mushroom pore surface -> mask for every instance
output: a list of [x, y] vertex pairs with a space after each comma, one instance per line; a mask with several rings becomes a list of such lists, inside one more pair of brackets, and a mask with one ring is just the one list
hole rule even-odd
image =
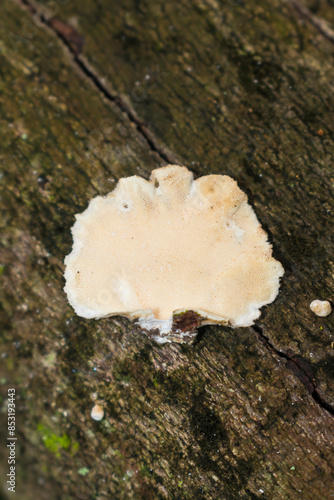
[[149, 182], [138, 176], [120, 179], [114, 191], [104, 197], [99, 196], [91, 200], [87, 209], [78, 216], [72, 229], [73, 250], [65, 259], [66, 292], [70, 303], [78, 315], [88, 318], [99, 318], [112, 315], [122, 315], [137, 319], [144, 328], [170, 329], [174, 311], [194, 311], [199, 313], [204, 323], [222, 323], [234, 326], [249, 326], [260, 316], [259, 307], [274, 301], [279, 289], [279, 279], [284, 273], [281, 264], [272, 257], [272, 249], [245, 195], [234, 180], [224, 175], [209, 175], [194, 180], [191, 172], [186, 167], [168, 166], [153, 171]]

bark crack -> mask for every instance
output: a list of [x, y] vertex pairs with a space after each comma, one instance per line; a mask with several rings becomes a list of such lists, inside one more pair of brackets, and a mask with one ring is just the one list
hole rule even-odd
[[65, 26], [58, 18], [54, 17], [49, 19], [41, 12], [28, 0], [17, 0], [20, 5], [27, 10], [42, 24], [48, 27], [62, 42], [70, 53], [74, 62], [84, 75], [103, 96], [109, 101], [115, 104], [121, 111], [125, 113], [131, 122], [135, 124], [137, 130], [147, 143], [150, 149], [159, 156], [162, 161], [171, 164], [179, 163], [176, 157], [168, 151], [159, 145], [157, 140], [154, 135], [137, 115], [133, 108], [124, 101], [124, 99], [109, 89], [107, 87], [99, 76], [92, 68], [88, 66], [85, 60], [79, 55], [78, 44], [82, 43], [79, 33], [75, 36], [77, 40], [73, 41], [74, 28], [68, 37], [62, 28]]
[[315, 402], [323, 409], [327, 411], [330, 415], [334, 416], [334, 407], [324, 400], [317, 390], [317, 385], [303, 360], [291, 352], [283, 352], [274, 347], [267, 336], [264, 333], [262, 328], [257, 325], [253, 325], [251, 328], [257, 335], [261, 343], [273, 354], [288, 361], [286, 365], [304, 385]]
[[334, 43], [334, 32], [329, 26], [328, 22], [316, 16], [305, 6], [301, 4], [299, 0], [287, 0], [290, 5], [298, 12], [300, 16], [304, 18], [315, 28], [316, 28], [319, 33], [332, 43]]

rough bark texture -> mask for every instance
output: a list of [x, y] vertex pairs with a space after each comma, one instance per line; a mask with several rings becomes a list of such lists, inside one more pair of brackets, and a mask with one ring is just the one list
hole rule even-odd
[[[334, 497], [332, 474], [334, 430], [333, 315], [318, 319], [308, 308], [313, 298], [333, 299], [333, 246], [332, 242], [333, 178], [333, 45], [331, 38], [334, 16], [331, 2], [261, 0], [252, 2], [203, 0], [156, 1], [60, 0], [48, 4], [31, 0], [5, 0], [0, 4], [1, 256], [1, 347], [2, 431], [7, 431], [6, 400], [7, 387], [17, 388], [17, 499], [249, 499], [321, 499]], [[63, 258], [71, 249], [70, 228], [91, 197], [111, 191], [119, 177], [138, 173], [147, 178], [151, 170], [169, 161], [185, 164], [197, 174], [226, 173], [235, 178], [246, 193], [274, 246], [274, 254], [286, 269], [279, 298], [265, 310], [254, 328], [203, 327], [194, 346], [174, 344], [158, 346], [123, 318], [87, 321], [75, 316], [63, 293]], [[1, 447], [1, 464], [4, 498], [6, 498], [7, 448]], [[97, 423], [89, 415], [95, 401], [104, 406], [105, 418]]]

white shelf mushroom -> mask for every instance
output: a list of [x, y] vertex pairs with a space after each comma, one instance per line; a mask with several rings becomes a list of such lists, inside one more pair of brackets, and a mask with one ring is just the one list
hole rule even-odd
[[223, 324], [235, 327], [252, 325], [259, 316], [261, 307], [272, 302], [278, 294], [280, 277], [284, 274], [283, 266], [272, 257], [272, 248], [245, 195], [234, 180], [224, 175], [209, 175], [195, 180], [188, 168], [170, 165], [153, 171], [149, 182], [138, 176], [120, 179], [114, 191], [105, 197], [95, 197], [83, 213], [77, 216], [72, 230], [73, 250], [65, 259], [66, 292], [70, 303], [77, 314], [86, 318], [99, 318], [116, 315], [121, 315], [134, 319], [159, 342], [180, 341], [196, 333], [196, 327], [205, 324]]

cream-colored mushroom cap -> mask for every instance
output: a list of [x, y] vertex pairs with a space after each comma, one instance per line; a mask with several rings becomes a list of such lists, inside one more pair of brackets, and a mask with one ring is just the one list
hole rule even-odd
[[173, 315], [188, 311], [198, 312], [201, 324], [220, 323], [232, 326], [250, 326], [260, 314], [260, 307], [273, 301], [279, 292], [279, 279], [284, 272], [281, 264], [272, 257], [272, 249], [245, 195], [234, 180], [224, 175], [209, 175], [195, 180], [188, 168], [170, 165], [153, 171], [149, 182], [138, 176], [120, 179], [114, 191], [105, 197], [95, 197], [83, 213], [77, 216], [72, 230], [73, 250], [65, 259], [66, 292], [70, 303], [78, 315], [88, 318], [99, 318], [114, 315], [121, 315], [138, 319], [140, 325], [147, 329], [157, 328], [166, 335], [172, 328]]

